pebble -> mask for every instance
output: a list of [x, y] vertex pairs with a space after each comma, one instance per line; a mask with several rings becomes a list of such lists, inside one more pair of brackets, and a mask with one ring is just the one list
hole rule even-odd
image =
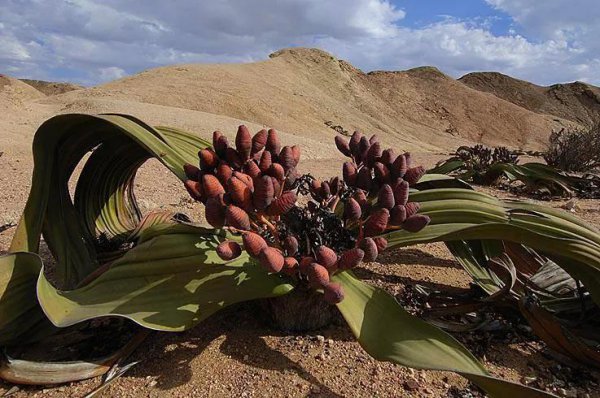
[[415, 379], [410, 378], [405, 381], [403, 385], [404, 389], [408, 391], [415, 391], [419, 389], [420, 385]]
[[319, 341], [321, 343], [325, 342], [325, 340], [324, 336], [320, 335], [317, 335], [316, 337], [317, 341]]

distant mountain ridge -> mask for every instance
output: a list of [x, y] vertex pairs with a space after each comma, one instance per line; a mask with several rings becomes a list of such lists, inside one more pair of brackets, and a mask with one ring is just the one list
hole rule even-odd
[[[4, 97], [10, 98], [10, 104], [24, 104], [37, 123], [39, 118], [52, 112], [127, 112], [153, 123], [168, 123], [183, 128], [190, 127], [204, 135], [223, 126], [214, 125], [215, 120], [243, 122], [272, 127], [305, 140], [307, 149], [315, 158], [333, 156], [333, 136], [338, 133], [329, 126], [339, 126], [338, 131], [360, 130], [368, 134], [378, 134], [384, 143], [404, 150], [434, 152], [446, 152], [463, 144], [480, 143], [535, 150], [544, 148], [551, 131], [566, 127], [586, 127], [600, 119], [599, 88], [581, 83], [576, 83], [543, 87], [496, 73], [472, 73], [457, 80], [430, 66], [419, 67], [403, 71], [375, 71], [366, 73], [322, 50], [306, 48], [288, 48], [273, 53], [264, 61], [241, 64], [200, 64], [176, 65], [156, 68], [91, 88], [51, 82], [7, 80], [7, 90], [0, 89], [0, 109]], [[14, 123], [9, 126], [16, 135], [18, 124]], [[186, 119], [177, 119], [173, 115], [185, 115]]]
[[46, 95], [56, 95], [75, 90], [83, 89], [84, 87], [80, 85], [75, 84], [66, 82], [52, 82], [40, 80], [20, 79], [23, 82], [33, 87], [39, 91]]
[[562, 118], [590, 127], [595, 124], [600, 123], [600, 88], [589, 84], [577, 81], [572, 83], [551, 85], [546, 87], [537, 85], [496, 72], [475, 72], [463, 76], [458, 80], [470, 87], [481, 91], [490, 93], [505, 100], [536, 113], [553, 115]]

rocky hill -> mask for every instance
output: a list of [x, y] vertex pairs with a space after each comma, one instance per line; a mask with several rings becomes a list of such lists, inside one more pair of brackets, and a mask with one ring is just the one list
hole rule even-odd
[[41, 80], [21, 79], [21, 81], [35, 88], [39, 91], [46, 95], [54, 95], [61, 94], [67, 92], [84, 88], [83, 86], [71, 83], [65, 82], [50, 82]]
[[333, 132], [325, 123], [341, 126], [350, 132], [356, 129], [380, 135], [385, 143], [413, 150], [446, 150], [460, 143], [481, 142], [492, 145], [501, 144], [525, 148], [538, 148], [543, 145], [551, 130], [571, 124], [570, 120], [552, 115], [540, 114], [466, 85], [431, 67], [425, 67], [399, 72], [376, 72], [366, 73], [321, 50], [300, 48], [291, 48], [273, 53], [267, 61], [244, 64], [200, 64], [171, 66], [153, 69], [90, 89], [74, 91], [53, 97], [50, 101], [71, 102], [101, 98], [105, 100], [117, 99], [186, 109], [222, 115], [270, 126], [324, 143], [331, 143]]
[[576, 83], [543, 87], [495, 73], [473, 73], [456, 80], [431, 67], [421, 67], [403, 71], [376, 71], [367, 73], [319, 49], [291, 48], [277, 51], [264, 61], [242, 64], [201, 64], [177, 65], [157, 68], [91, 88], [68, 84], [28, 80], [26, 85], [23, 81], [2, 76], [0, 80], [0, 106], [11, 110], [0, 125], [7, 125], [7, 132], [18, 136], [20, 125], [36, 125], [49, 115], [65, 112], [129, 112], [151, 123], [170, 124], [196, 131], [208, 136], [212, 130], [224, 127], [214, 124], [219, 120], [228, 125], [242, 122], [274, 127], [307, 140], [306, 150], [317, 158], [331, 157], [333, 137], [338, 132], [360, 130], [370, 134], [378, 134], [386, 144], [402, 149], [427, 152], [445, 152], [461, 144], [479, 142], [490, 145], [506, 145], [514, 148], [542, 149], [551, 131], [562, 127], [587, 126], [600, 119], [599, 88], [581, 83]]
[[565, 84], [557, 84], [545, 87], [534, 84], [495, 72], [478, 72], [465, 75], [458, 80], [474, 89], [491, 94], [538, 114], [551, 115], [578, 123], [588, 127], [600, 122], [600, 88], [581, 82], [576, 82]]

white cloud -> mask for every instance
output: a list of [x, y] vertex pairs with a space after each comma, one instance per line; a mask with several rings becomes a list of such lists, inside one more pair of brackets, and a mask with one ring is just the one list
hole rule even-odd
[[125, 70], [122, 69], [118, 67], [114, 67], [99, 68], [98, 73], [99, 71], [99, 79], [103, 81], [108, 81], [118, 79], [124, 77], [126, 74]]
[[[63, 80], [69, 78], [85, 83], [98, 83], [159, 65], [192, 62], [246, 62], [265, 58], [270, 52], [289, 46], [318, 46], [365, 69], [402, 69], [422, 65], [434, 65], [455, 76], [474, 70], [496, 70], [540, 83], [576, 80], [585, 80], [598, 84], [600, 77], [593, 72], [600, 69], [600, 45], [595, 39], [600, 34], [597, 7], [594, 0], [575, 0], [586, 4], [588, 12], [576, 12], [580, 7], [564, 0], [540, 2], [532, 0], [485, 0], [492, 6], [511, 16], [515, 22], [512, 32], [504, 36], [496, 36], [489, 32], [489, 20], [458, 21], [449, 16], [438, 23], [418, 28], [403, 27], [404, 11], [383, 0], [224, 0], [213, 2], [182, 0], [175, 2], [103, 0], [4, 0], [0, 4], [0, 70], [19, 76]], [[523, 32], [523, 37], [513, 32]]]

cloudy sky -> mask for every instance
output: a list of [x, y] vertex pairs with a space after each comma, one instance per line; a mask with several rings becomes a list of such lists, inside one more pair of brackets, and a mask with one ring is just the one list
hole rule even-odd
[[156, 66], [178, 63], [250, 62], [265, 59], [270, 53], [283, 47], [302, 46], [321, 48], [365, 70], [398, 70], [425, 65], [433, 65], [456, 78], [471, 71], [494, 70], [541, 84], [581, 80], [600, 86], [600, 0], [345, 0], [90, 0], [0, 0], [0, 72], [19, 77], [76, 82], [91, 85], [132, 74]]

